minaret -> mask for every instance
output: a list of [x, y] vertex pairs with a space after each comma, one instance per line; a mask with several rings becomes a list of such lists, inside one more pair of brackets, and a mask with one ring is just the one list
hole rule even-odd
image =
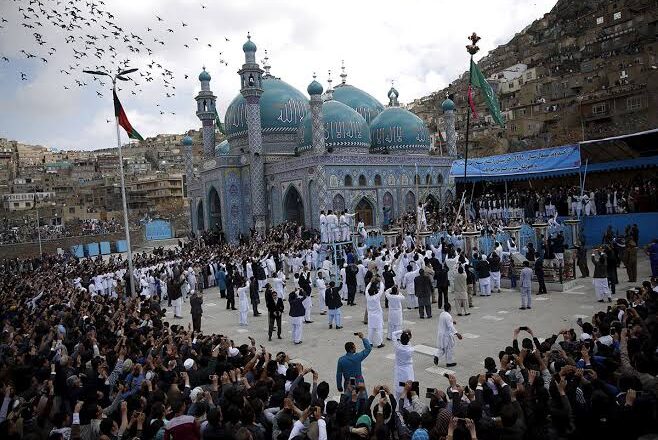
[[328, 73], [328, 80], [327, 78], [328, 87], [324, 95], [324, 101], [329, 101], [333, 100], [333, 91], [332, 85], [331, 70], [329, 70]]
[[389, 107], [398, 107], [399, 105], [398, 99], [399, 93], [394, 87], [394, 83], [395, 82], [391, 81], [391, 87], [387, 95], [389, 98]]
[[215, 132], [214, 123], [216, 115], [216, 109], [215, 104], [216, 98], [210, 90], [210, 84], [211, 76], [203, 66], [203, 70], [199, 75], [199, 80], [201, 84], [201, 89], [199, 93], [195, 98], [197, 102], [197, 117], [202, 121], [202, 131], [204, 156], [206, 159], [214, 157], [215, 137]]
[[312, 126], [312, 142], [313, 152], [319, 154], [325, 153], [325, 143], [324, 128], [322, 118], [322, 108], [323, 102], [322, 98], [323, 88], [320, 83], [316, 81], [316, 77], [314, 73], [313, 80], [308, 86], [307, 91], [310, 96], [310, 103]]
[[457, 152], [456, 145], [457, 139], [455, 127], [455, 105], [452, 99], [454, 95], [449, 94], [442, 104], [442, 108], [444, 115], [444, 129], [446, 133], [446, 138], [447, 154], [450, 156], [456, 156]]
[[262, 77], [263, 71], [255, 60], [255, 55], [257, 48], [248, 33], [248, 39], [242, 47], [245, 54], [245, 62], [238, 72], [241, 78], [241, 92], [247, 103], [246, 113], [248, 136], [248, 144], [250, 156], [251, 210], [253, 219], [252, 225], [262, 238], [266, 232], [266, 214], [267, 210], [264, 167], [265, 158], [262, 147], [262, 135], [260, 109], [260, 98], [264, 91], [262, 87]]
[[344, 60], [341, 60], [341, 72], [340, 76], [341, 80], [341, 85], [346, 85], [347, 74], [345, 68]]
[[[192, 152], [193, 144], [193, 139], [187, 134], [182, 140], [182, 144], [184, 151], [185, 169], [186, 175], [187, 197], [191, 202], [189, 194], [189, 188], [193, 181], [193, 150]], [[193, 205], [190, 201], [189, 209], [189, 213], [190, 217], [189, 226], [191, 233], [193, 230]]]

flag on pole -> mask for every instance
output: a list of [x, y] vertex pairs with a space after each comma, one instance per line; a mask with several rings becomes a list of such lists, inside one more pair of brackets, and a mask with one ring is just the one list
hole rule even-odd
[[120, 126], [124, 128], [130, 139], [136, 139], [142, 141], [144, 140], [142, 136], [134, 129], [129, 121], [121, 104], [119, 100], [115, 90], [114, 89], [113, 93], [115, 116], [118, 120]]
[[469, 84], [468, 91], [468, 102], [474, 118], [478, 119], [478, 114], [476, 110], [475, 103], [473, 98], [472, 89], [472, 88]]
[[215, 110], [215, 121], [217, 128], [219, 131], [221, 133], [225, 135], [227, 134], [216, 109]]
[[499, 103], [495, 93], [492, 88], [486, 80], [483, 74], [476, 63], [471, 59], [471, 84], [475, 87], [479, 88], [484, 94], [484, 98], [488, 108], [494, 121], [504, 128], [504, 122]]

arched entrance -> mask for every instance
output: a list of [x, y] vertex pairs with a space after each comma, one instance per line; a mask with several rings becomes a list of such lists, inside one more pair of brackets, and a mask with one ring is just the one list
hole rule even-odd
[[304, 225], [304, 207], [302, 198], [298, 191], [294, 186], [290, 186], [286, 194], [283, 207], [285, 220], [293, 222], [299, 225]]
[[199, 202], [197, 206], [197, 231], [201, 231], [205, 230], [203, 202]]
[[209, 194], [209, 229], [216, 230], [222, 230], [221, 205], [219, 194], [215, 188], [211, 187]]
[[416, 199], [415, 195], [412, 191], [408, 191], [406, 195], [405, 196], [405, 208], [406, 212], [415, 212], [416, 206]]
[[345, 210], [345, 201], [342, 195], [338, 194], [333, 198], [333, 200], [332, 204], [334, 213], [339, 213]]
[[363, 197], [356, 206], [355, 210], [357, 221], [363, 221], [366, 226], [374, 226], [374, 209], [372, 205], [367, 198]]

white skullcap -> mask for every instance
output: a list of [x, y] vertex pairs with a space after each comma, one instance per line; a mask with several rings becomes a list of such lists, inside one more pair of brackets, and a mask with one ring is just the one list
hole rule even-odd
[[194, 360], [190, 358], [189, 358], [185, 360], [183, 365], [186, 370], [191, 370], [194, 365]]

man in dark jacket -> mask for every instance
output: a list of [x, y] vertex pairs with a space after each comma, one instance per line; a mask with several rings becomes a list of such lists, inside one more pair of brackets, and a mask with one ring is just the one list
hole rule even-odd
[[431, 280], [425, 273], [423, 269], [420, 269], [418, 275], [414, 280], [414, 290], [418, 300], [418, 306], [420, 319], [425, 319], [425, 313], [428, 319], [432, 317], [431, 308], [431, 299], [432, 287]]
[[480, 292], [482, 296], [491, 296], [491, 282], [490, 267], [489, 263], [486, 259], [480, 258], [480, 255], [474, 255], [474, 268], [476, 272], [480, 287]]
[[336, 286], [334, 281], [331, 281], [325, 293], [325, 303], [328, 309], [329, 329], [333, 327], [334, 320], [336, 324], [336, 329], [342, 329], [342, 314], [341, 310], [342, 304], [340, 293], [342, 287], [342, 283], [338, 286]]
[[577, 264], [581, 273], [581, 278], [589, 277], [589, 271], [587, 259], [587, 249], [582, 241], [579, 246], [576, 247], [576, 254]]
[[192, 320], [193, 332], [201, 332], [201, 325], [202, 309], [203, 299], [201, 291], [196, 291], [191, 298], [190, 301]]
[[237, 310], [235, 306], [235, 298], [234, 283], [233, 285], [234, 279], [234, 275], [231, 269], [226, 274], [225, 278], [226, 288], [227, 310]]
[[611, 294], [616, 294], [616, 284], [618, 284], [618, 276], [617, 269], [619, 265], [617, 254], [612, 247], [606, 247], [607, 267], [607, 278]]
[[259, 286], [258, 281], [253, 275], [250, 279], [249, 290], [250, 288], [250, 300], [252, 305], [253, 311], [254, 316], [259, 316], [260, 314], [258, 311], [258, 304], [260, 303], [259, 292]]
[[491, 292], [501, 293], [500, 287], [501, 275], [500, 271], [501, 267], [501, 261], [500, 257], [496, 251], [492, 251], [487, 260], [489, 264], [489, 267], [491, 279]]
[[547, 294], [547, 291], [545, 283], [545, 274], [543, 264], [544, 261], [542, 257], [538, 257], [534, 263], [535, 275], [539, 285], [539, 289], [537, 295], [543, 294]]
[[357, 275], [359, 270], [356, 264], [352, 262], [345, 267], [346, 275], [346, 282], [348, 294], [347, 303], [349, 305], [354, 305], [355, 296], [357, 287]]
[[438, 297], [438, 307], [443, 309], [444, 305], [448, 303], [448, 290], [450, 282], [448, 276], [448, 266], [440, 263], [438, 268], [435, 272], [435, 278], [437, 279]]
[[293, 343], [297, 345], [302, 343], [302, 337], [303, 323], [305, 312], [303, 301], [305, 297], [304, 291], [301, 288], [294, 291], [290, 292], [288, 300], [289, 304], [289, 314], [292, 330], [292, 337]]
[[281, 326], [281, 318], [284, 308], [283, 299], [278, 296], [276, 291], [267, 283], [265, 292], [266, 304], [268, 310], [269, 320], [269, 326], [268, 330], [269, 340], [271, 341], [275, 323], [276, 323], [277, 333], [278, 339], [282, 339], [281, 334], [282, 327]]
[[598, 303], [599, 302], [604, 302], [604, 297], [607, 297], [609, 303], [611, 300], [610, 291], [608, 283], [608, 263], [606, 254], [599, 249], [596, 249], [591, 256], [592, 261], [594, 265], [593, 283]]

